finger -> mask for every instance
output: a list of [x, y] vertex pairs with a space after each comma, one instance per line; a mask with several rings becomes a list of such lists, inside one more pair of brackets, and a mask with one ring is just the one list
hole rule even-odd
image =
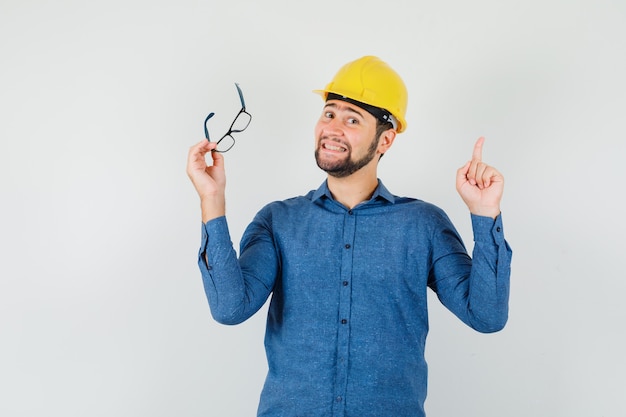
[[500, 182], [503, 182], [503, 176], [498, 170], [491, 166], [488, 166], [486, 171], [485, 172], [485, 187], [489, 187], [493, 184]]
[[476, 185], [481, 189], [485, 188], [489, 186], [489, 177], [488, 170], [489, 166], [483, 163], [482, 163], [477, 164], [477, 165], [475, 177], [476, 181]]
[[477, 173], [479, 166], [481, 162], [476, 160], [472, 159], [469, 163], [467, 174], [466, 174], [468, 182], [472, 185], [476, 185], [477, 183]]
[[[223, 168], [224, 166], [224, 157], [222, 153], [220, 152], [211, 152], [211, 156], [213, 161], [213, 165], [214, 167]], [[211, 143], [215, 145], [211, 147], [213, 151], [217, 145], [216, 143], [212, 142]]]
[[206, 154], [210, 152], [216, 145], [209, 142], [207, 140], [203, 140], [190, 148], [188, 153], [187, 168], [188, 175], [192, 176], [195, 172], [204, 171], [207, 169]]
[[493, 167], [490, 166], [489, 165], [485, 171], [484, 178], [485, 189], [491, 186], [495, 178], [497, 177], [498, 173]]
[[484, 141], [484, 137], [480, 137], [476, 142], [474, 147], [472, 156], [472, 160], [478, 161], [482, 161], [482, 152]]
[[211, 146], [216, 146], [210, 144], [212, 143], [205, 139], [192, 146], [189, 151], [189, 156], [202, 156], [204, 155], [211, 150]]
[[457, 171], [456, 184], [458, 189], [464, 184], [468, 181], [467, 176], [468, 171], [470, 166], [471, 161], [468, 161], [464, 166], [459, 168]]

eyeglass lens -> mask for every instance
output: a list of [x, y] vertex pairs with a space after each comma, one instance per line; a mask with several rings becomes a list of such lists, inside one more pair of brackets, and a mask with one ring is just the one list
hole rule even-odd
[[241, 132], [247, 128], [250, 123], [251, 119], [251, 115], [246, 112], [242, 110], [237, 116], [233, 122], [230, 128], [230, 132], [236, 133]]

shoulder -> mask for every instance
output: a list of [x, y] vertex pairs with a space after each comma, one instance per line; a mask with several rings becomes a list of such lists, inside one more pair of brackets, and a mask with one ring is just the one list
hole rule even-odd
[[442, 209], [434, 204], [414, 197], [394, 195], [383, 184], [379, 179], [379, 186], [376, 193], [379, 201], [385, 201], [387, 207], [393, 211], [425, 215], [446, 216]]
[[388, 221], [401, 224], [408, 228], [415, 227], [424, 230], [432, 229], [432, 231], [453, 228], [454, 227], [447, 213], [440, 207], [433, 203], [415, 198], [407, 197], [395, 197], [393, 204], [388, 204], [386, 210], [389, 215]]
[[443, 209], [433, 203], [415, 198], [409, 197], [403, 197], [395, 196], [395, 200], [393, 206], [397, 207], [400, 210], [404, 210], [422, 213], [426, 214], [441, 215], [446, 216], [446, 215]]
[[313, 191], [312, 191], [304, 195], [296, 196], [281, 200], [276, 200], [268, 203], [259, 210], [258, 214], [269, 216], [279, 214], [285, 214], [289, 212], [296, 212], [302, 210], [311, 205], [312, 201], [312, 195]]

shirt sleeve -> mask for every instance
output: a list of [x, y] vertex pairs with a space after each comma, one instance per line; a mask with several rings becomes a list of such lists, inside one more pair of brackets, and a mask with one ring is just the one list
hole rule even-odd
[[439, 238], [435, 239], [434, 254], [441, 254], [434, 262], [431, 285], [444, 305], [464, 322], [475, 330], [486, 333], [499, 331], [504, 327], [508, 319], [509, 294], [512, 251], [505, 239], [501, 214], [494, 220], [493, 218], [471, 215], [474, 238], [474, 246], [471, 259], [466, 253], [454, 228], [438, 234]]
[[[215, 320], [223, 324], [238, 324], [249, 318], [262, 307], [272, 290], [276, 267], [268, 268], [275, 256], [270, 255], [274, 252], [273, 245], [260, 244], [271, 240], [271, 236], [251, 236], [257, 233], [261, 233], [262, 228], [254, 227], [252, 223], [246, 232], [248, 240], [252, 238], [258, 243], [251, 249], [259, 253], [266, 253], [265, 257], [258, 257], [255, 265], [255, 256], [251, 256], [248, 250], [245, 255], [238, 257], [233, 245], [225, 216], [212, 220], [202, 225], [202, 236], [200, 249], [198, 255], [198, 263], [202, 276], [205, 291], [212, 314]], [[269, 248], [270, 254], [266, 254]]]

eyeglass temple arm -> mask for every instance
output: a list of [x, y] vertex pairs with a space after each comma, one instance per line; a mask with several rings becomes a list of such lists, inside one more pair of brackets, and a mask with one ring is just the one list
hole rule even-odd
[[246, 108], [244, 99], [242, 91], [238, 84], [239, 83], [235, 83], [235, 85], [237, 89], [239, 96], [242, 107], [245, 111]]
[[206, 139], [210, 141], [209, 133], [208, 131], [207, 124], [208, 120], [214, 116], [215, 114], [216, 113], [212, 112], [206, 117], [204, 124], [204, 128], [205, 134]]

